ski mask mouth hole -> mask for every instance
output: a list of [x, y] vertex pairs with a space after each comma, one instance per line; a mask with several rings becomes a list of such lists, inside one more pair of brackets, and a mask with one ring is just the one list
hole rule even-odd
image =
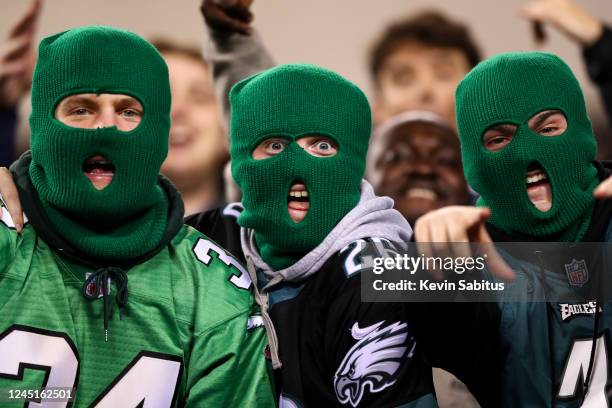
[[540, 163], [533, 161], [527, 168], [525, 175], [525, 179], [527, 195], [532, 204], [541, 212], [545, 212], [550, 210], [552, 206], [552, 190], [550, 181], [548, 176]]
[[310, 200], [309, 193], [304, 183], [298, 180], [293, 182], [289, 190], [287, 197], [287, 202], [288, 212], [290, 217], [294, 223], [300, 223], [306, 216], [310, 207]]
[[112, 162], [103, 156], [98, 155], [87, 158], [83, 163], [82, 170], [85, 175], [91, 182], [96, 189], [102, 190], [108, 186], [113, 180], [115, 172], [115, 167]]

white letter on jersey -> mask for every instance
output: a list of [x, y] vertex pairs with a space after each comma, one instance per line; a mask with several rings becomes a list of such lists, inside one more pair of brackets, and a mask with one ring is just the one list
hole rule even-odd
[[[562, 398], [574, 397], [577, 393], [577, 388], [582, 386], [582, 382], [586, 377], [589, 365], [592, 343], [592, 339], [575, 341], [570, 352], [566, 366], [562, 376], [562, 382], [558, 396]], [[582, 407], [585, 408], [596, 408], [608, 406], [606, 399], [605, 387], [607, 382], [607, 374], [608, 370], [607, 361], [607, 353], [605, 340], [602, 334], [597, 340], [590, 383], [588, 391]]]

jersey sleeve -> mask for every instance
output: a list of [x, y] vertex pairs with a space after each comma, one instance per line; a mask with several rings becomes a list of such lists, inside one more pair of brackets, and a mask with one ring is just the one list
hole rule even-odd
[[264, 354], [267, 341], [264, 327], [249, 327], [249, 322], [259, 317], [242, 313], [195, 337], [192, 355], [189, 362], [186, 407], [271, 407], [275, 406], [272, 381], [269, 375], [269, 367]]
[[3, 203], [0, 195], [0, 277], [8, 266], [11, 261], [15, 256], [18, 236], [13, 221]]
[[192, 247], [196, 294], [193, 303], [195, 303], [193, 336], [189, 360], [186, 366], [186, 407], [227, 406], [275, 406], [273, 383], [268, 371], [269, 365], [265, 355], [267, 339], [261, 318], [257, 316], [257, 309], [251, 293], [252, 284], [246, 270], [228, 253], [211, 240], [199, 234]]
[[[433, 387], [431, 367], [425, 363], [405, 311], [405, 303], [366, 303], [361, 301], [361, 273], [354, 273], [348, 276], [331, 303], [325, 333], [325, 345], [328, 361], [333, 362], [333, 374], [330, 379], [334, 392], [339, 403], [345, 406], [374, 407], [384, 406], [393, 407], [401, 406], [410, 407], [437, 407], [433, 392]], [[342, 263], [335, 263], [334, 269], [343, 268]], [[321, 271], [318, 273], [328, 273], [331, 271]]]

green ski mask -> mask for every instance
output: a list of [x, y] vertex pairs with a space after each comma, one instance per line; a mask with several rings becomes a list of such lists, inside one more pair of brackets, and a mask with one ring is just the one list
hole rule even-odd
[[[456, 91], [457, 123], [461, 142], [465, 175], [471, 186], [481, 195], [478, 204], [490, 207], [492, 211], [490, 223], [506, 232], [559, 241], [579, 241], [588, 228], [594, 201], [592, 193], [599, 182], [592, 162], [596, 153], [596, 143], [587, 114], [583, 95], [578, 82], [568, 66], [555, 55], [536, 52], [502, 54], [480, 63], [461, 82]], [[525, 178], [528, 166], [536, 161], [545, 171], [551, 186], [553, 206], [546, 212], [539, 211], [528, 198]], [[565, 132], [557, 136], [541, 136], [526, 125], [530, 118], [544, 110], [560, 110], [565, 116], [568, 124]], [[483, 135], [490, 126], [507, 123], [518, 126], [511, 142], [499, 151], [489, 152], [483, 145]]]
[[[57, 231], [71, 244], [88, 255], [107, 260], [125, 259], [142, 255], [157, 245], [165, 231], [168, 206], [165, 194], [158, 184], [159, 169], [167, 154], [170, 119], [170, 89], [166, 64], [154, 47], [136, 34], [110, 27], [95, 26], [77, 28], [48, 37], [41, 41], [32, 87], [32, 113], [30, 118], [32, 159], [29, 173], [32, 183], [40, 198], [46, 214]], [[81, 129], [68, 126], [55, 119], [55, 108], [66, 96], [84, 93], [101, 93], [124, 94], [137, 98], [145, 109], [142, 120], [134, 130], [123, 132], [114, 127], [98, 129]], [[111, 184], [101, 191], [97, 190], [83, 172], [84, 160], [100, 154], [113, 164], [115, 171]]]
[[[295, 64], [279, 66], [241, 81], [233, 87], [230, 93], [231, 112], [230, 143], [233, 176], [243, 192], [243, 212], [237, 221], [241, 226], [253, 229], [262, 258], [272, 267], [278, 270], [288, 266], [319, 244], [348, 212], [356, 206], [360, 197], [360, 185], [365, 169], [365, 160], [371, 128], [371, 114], [367, 98], [358, 87], [335, 73], [316, 66]], [[309, 194], [310, 207], [304, 220], [294, 224], [288, 213], [287, 200], [290, 188], [295, 182], [303, 182]], [[337, 155], [329, 157], [315, 157], [304, 151], [296, 142], [299, 137], [321, 134], [329, 137], [337, 143]], [[252, 159], [252, 152], [261, 142], [272, 137], [282, 137], [290, 142], [287, 148], [274, 157], [258, 160]]]

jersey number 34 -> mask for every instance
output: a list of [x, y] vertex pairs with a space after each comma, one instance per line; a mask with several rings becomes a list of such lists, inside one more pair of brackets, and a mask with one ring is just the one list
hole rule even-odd
[[[22, 380], [25, 368], [41, 370], [45, 372], [44, 380], [41, 389], [78, 389], [79, 365], [78, 354], [74, 345], [68, 336], [63, 333], [49, 331], [26, 326], [14, 325], [0, 335], [0, 377]], [[171, 407], [175, 403], [178, 382], [182, 371], [182, 361], [179, 357], [149, 352], [140, 352], [97, 398], [89, 406], [99, 408], [124, 406], [137, 407]], [[50, 404], [55, 407], [69, 407], [73, 402], [63, 401]], [[29, 402], [29, 408], [46, 406], [45, 401]]]

